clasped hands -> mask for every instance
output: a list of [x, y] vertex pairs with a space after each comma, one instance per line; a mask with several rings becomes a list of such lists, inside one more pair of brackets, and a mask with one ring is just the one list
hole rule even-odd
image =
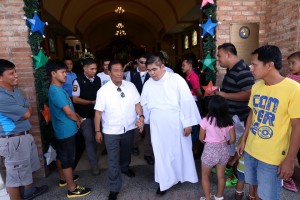
[[139, 132], [142, 133], [144, 129], [144, 119], [145, 118], [141, 117], [136, 121], [135, 125], [139, 128]]

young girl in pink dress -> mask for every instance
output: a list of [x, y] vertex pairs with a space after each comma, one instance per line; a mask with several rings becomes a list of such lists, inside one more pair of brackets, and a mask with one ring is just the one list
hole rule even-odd
[[203, 153], [201, 157], [202, 165], [202, 185], [205, 196], [200, 198], [200, 200], [211, 200], [212, 196], [210, 192], [210, 182], [209, 178], [211, 171], [212, 167], [216, 166], [218, 181], [217, 193], [213, 196], [215, 200], [223, 200], [223, 194], [225, 186], [225, 168], [229, 158], [229, 145], [235, 142], [235, 133], [232, 119], [228, 111], [228, 105], [226, 99], [220, 96], [216, 95], [211, 97], [208, 106], [208, 113], [206, 117], [200, 122], [200, 135], [199, 137], [201, 142], [205, 143], [204, 149]]

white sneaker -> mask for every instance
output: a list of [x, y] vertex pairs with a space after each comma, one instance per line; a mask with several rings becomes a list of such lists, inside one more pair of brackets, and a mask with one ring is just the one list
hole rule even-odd
[[224, 197], [216, 197], [214, 194], [214, 199], [217, 200], [224, 200]]
[[[200, 200], [206, 200], [206, 198], [204, 197], [200, 197]], [[212, 199], [214, 197], [211, 193], [210, 195], [210, 199]]]

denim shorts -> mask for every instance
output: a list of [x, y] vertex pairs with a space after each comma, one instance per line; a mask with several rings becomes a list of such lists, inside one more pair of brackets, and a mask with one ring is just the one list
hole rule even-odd
[[244, 173], [237, 170], [237, 176], [239, 181], [245, 181], [245, 177]]
[[33, 136], [30, 133], [25, 135], [18, 136], [7, 138], [0, 138], [0, 156], [5, 157], [6, 177], [6, 187], [16, 187], [29, 185], [33, 183], [32, 172], [37, 171], [40, 167], [40, 160], [39, 160], [37, 148], [35, 144]]
[[253, 185], [257, 185], [258, 189], [258, 195], [260, 199], [267, 200], [280, 200], [281, 180], [278, 176], [278, 166], [269, 164], [263, 162], [258, 160], [247, 153], [245, 151], [244, 155], [245, 161], [245, 166], [244, 170], [245, 174], [245, 182]]

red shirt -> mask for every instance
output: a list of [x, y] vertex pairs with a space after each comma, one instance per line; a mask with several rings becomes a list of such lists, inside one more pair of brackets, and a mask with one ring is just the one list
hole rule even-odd
[[186, 76], [186, 80], [189, 84], [190, 87], [191, 85], [190, 89], [193, 96], [196, 96], [195, 90], [198, 89], [200, 89], [200, 84], [199, 77], [193, 70]]

